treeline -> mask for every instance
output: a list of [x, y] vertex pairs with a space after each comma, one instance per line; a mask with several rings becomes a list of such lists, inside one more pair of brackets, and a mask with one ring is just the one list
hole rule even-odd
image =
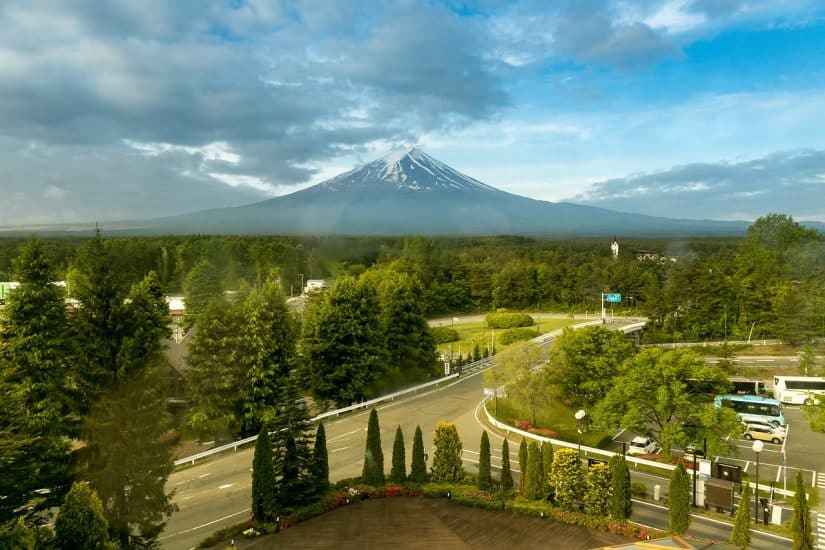
[[[825, 336], [825, 242], [817, 231], [805, 228], [786, 216], [773, 214], [756, 220], [743, 239], [622, 240], [619, 257], [613, 260], [605, 240], [585, 239], [561, 242], [520, 237], [446, 238], [359, 238], [213, 237], [207, 236], [110, 239], [117, 270], [132, 284], [154, 269], [166, 292], [182, 292], [188, 275], [204, 260], [212, 266], [223, 289], [238, 289], [245, 283], [260, 285], [273, 267], [279, 268], [283, 292], [295, 296], [306, 279], [356, 276], [387, 267], [413, 275], [422, 285], [425, 312], [429, 316], [457, 312], [486, 312], [500, 308], [587, 312], [599, 311], [602, 291], [622, 293], [622, 303], [612, 306], [618, 312], [634, 311], [652, 318], [649, 341], [711, 340], [779, 337], [794, 342]], [[79, 240], [48, 240], [46, 250], [61, 277], [72, 279], [71, 267]], [[9, 265], [21, 241], [0, 240], [0, 279], [10, 279]], [[637, 261], [636, 254], [640, 249], [660, 256], [658, 260]]]

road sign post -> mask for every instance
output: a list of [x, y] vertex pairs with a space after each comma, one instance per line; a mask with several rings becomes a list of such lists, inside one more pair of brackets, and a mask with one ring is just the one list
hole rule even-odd
[[621, 303], [621, 293], [601, 293], [601, 313], [602, 323], [605, 324], [606, 322], [606, 317], [605, 302], [612, 303]]

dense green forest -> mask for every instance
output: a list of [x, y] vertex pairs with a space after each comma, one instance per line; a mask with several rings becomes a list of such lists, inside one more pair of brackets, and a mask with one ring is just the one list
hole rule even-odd
[[[779, 214], [757, 219], [743, 239], [622, 240], [619, 257], [613, 260], [607, 241], [592, 239], [559, 241], [510, 236], [474, 238], [423, 238], [331, 237], [319, 238], [198, 236], [108, 239], [118, 275], [128, 284], [138, 282], [153, 269], [167, 293], [183, 293], [187, 276], [204, 260], [215, 269], [222, 289], [262, 284], [273, 267], [279, 268], [284, 294], [297, 296], [303, 280], [360, 275], [371, 270], [390, 268], [414, 276], [423, 286], [424, 309], [428, 315], [462, 312], [485, 312], [500, 308], [590, 312], [599, 310], [601, 291], [620, 292], [624, 297], [619, 309], [645, 315], [652, 319], [648, 340], [711, 340], [777, 337], [796, 342], [825, 335], [825, 244], [822, 235]], [[59, 276], [68, 280], [71, 292], [76, 253], [85, 239], [45, 239], [46, 253]], [[23, 238], [0, 240], [0, 280], [11, 279], [11, 262], [24, 242]], [[637, 260], [639, 251], [653, 252], [658, 259]]]

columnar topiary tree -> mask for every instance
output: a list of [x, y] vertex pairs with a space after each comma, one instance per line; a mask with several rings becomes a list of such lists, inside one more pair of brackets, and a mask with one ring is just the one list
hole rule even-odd
[[501, 478], [500, 483], [503, 491], [508, 491], [512, 490], [514, 484], [510, 466], [509, 451], [509, 444], [507, 439], [505, 438], [502, 445], [501, 451], [502, 457]]
[[558, 449], [554, 454], [553, 464], [551, 470], [550, 483], [555, 489], [556, 504], [562, 509], [571, 510], [578, 508], [582, 482], [578, 453], [575, 449]]
[[796, 477], [794, 503], [794, 508], [791, 527], [793, 542], [793, 550], [814, 550], [814, 541], [810, 521], [810, 512], [801, 471], [798, 471]]
[[433, 461], [432, 474], [433, 481], [439, 482], [456, 483], [462, 481], [464, 474], [461, 460], [462, 450], [462, 445], [455, 425], [441, 421], [437, 424], [434, 439], [435, 452]]
[[487, 432], [484, 430], [481, 437], [480, 446], [479, 470], [478, 477], [478, 487], [482, 490], [486, 490], [490, 488], [492, 484], [491, 473], [491, 467], [490, 444]]
[[252, 514], [254, 519], [261, 522], [269, 520], [274, 515], [276, 504], [276, 478], [274, 469], [272, 445], [267, 426], [261, 429], [256, 443], [253, 461], [252, 484]]
[[416, 426], [416, 429], [413, 442], [411, 470], [410, 475], [410, 481], [417, 483], [425, 483], [427, 480], [426, 463], [423, 442], [422, 432], [420, 426]]
[[541, 449], [536, 441], [529, 443], [528, 450], [528, 456], [524, 495], [526, 498], [536, 500], [545, 497], [545, 488], [543, 472], [542, 456]]
[[392, 465], [390, 476], [390, 480], [395, 483], [403, 483], [406, 479], [406, 459], [403, 435], [400, 425], [399, 424], [396, 431], [393, 448]]
[[596, 463], [589, 468], [586, 475], [586, 489], [584, 499], [588, 514], [596, 516], [606, 516], [608, 512], [608, 508], [611, 492], [611, 475], [609, 465], [601, 463]]
[[55, 525], [55, 530], [58, 548], [101, 550], [107, 548], [109, 538], [108, 533], [108, 523], [103, 514], [103, 506], [97, 495], [86, 482], [76, 482], [67, 494], [61, 507]]
[[329, 473], [328, 452], [326, 443], [324, 423], [318, 423], [312, 457], [309, 470], [311, 487], [317, 495], [321, 495], [327, 492], [330, 486], [329, 477]]
[[746, 482], [737, 508], [733, 526], [729, 541], [730, 543], [743, 549], [745, 549], [750, 545], [751, 539], [750, 521], [751, 499], [751, 491], [748, 483]]
[[549, 483], [550, 471], [552, 466], [553, 458], [554, 451], [552, 445], [548, 442], [544, 442], [541, 446], [542, 457], [543, 471], [543, 476], [546, 483]]
[[690, 481], [683, 464], [680, 461], [670, 478], [669, 495], [668, 500], [670, 517], [669, 530], [677, 535], [683, 535], [686, 533], [691, 521], [690, 510]]
[[528, 457], [528, 445], [526, 439], [523, 437], [521, 441], [518, 453], [518, 458], [520, 473], [520, 484], [519, 491], [523, 494], [525, 490], [525, 482], [527, 469]]
[[383, 485], [385, 481], [383, 454], [381, 445], [379, 421], [376, 409], [372, 409], [369, 419], [365, 452], [365, 456], [362, 473], [362, 479], [365, 484], [374, 486]]
[[615, 455], [610, 459], [609, 464], [611, 471], [612, 487], [609, 504], [609, 511], [610, 517], [616, 520], [625, 520], [630, 518], [632, 508], [631, 493], [631, 484], [628, 466], [624, 456], [620, 455]]

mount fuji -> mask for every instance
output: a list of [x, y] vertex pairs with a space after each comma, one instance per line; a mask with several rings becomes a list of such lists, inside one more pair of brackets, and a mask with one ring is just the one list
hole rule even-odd
[[317, 235], [483, 235], [514, 234], [538, 236], [611, 235], [615, 233], [645, 235], [675, 235], [742, 234], [747, 223], [697, 220], [682, 220], [638, 215], [569, 203], [550, 203], [504, 192], [461, 173], [416, 148], [409, 148], [389, 152], [362, 167], [342, 174], [298, 192], [243, 206], [217, 209], [145, 222], [137, 232]]

